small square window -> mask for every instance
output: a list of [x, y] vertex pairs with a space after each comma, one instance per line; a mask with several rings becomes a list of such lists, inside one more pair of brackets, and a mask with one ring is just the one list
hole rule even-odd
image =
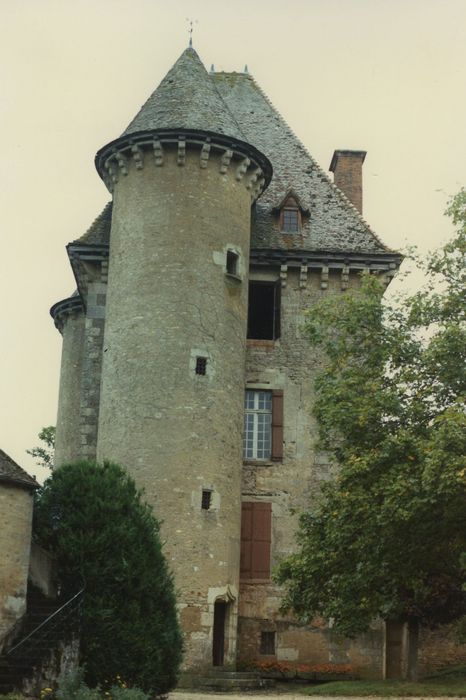
[[195, 374], [205, 376], [206, 374], [207, 362], [207, 358], [205, 357], [198, 356], [196, 359]]
[[276, 633], [273, 631], [261, 631], [260, 648], [260, 654], [265, 655], [275, 655], [275, 643]]
[[208, 490], [204, 490], [202, 491], [202, 495], [201, 508], [204, 510], [209, 510], [211, 506], [212, 492], [213, 491]]
[[226, 271], [228, 274], [238, 276], [238, 267], [239, 255], [234, 251], [228, 249], [226, 259]]

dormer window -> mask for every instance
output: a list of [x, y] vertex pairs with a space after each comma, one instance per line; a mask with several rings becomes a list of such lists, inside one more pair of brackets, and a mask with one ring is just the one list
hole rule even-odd
[[284, 234], [297, 234], [301, 232], [303, 223], [303, 217], [309, 216], [309, 210], [304, 208], [297, 194], [294, 193], [293, 190], [288, 190], [282, 201], [275, 206], [272, 211], [278, 216], [278, 222], [280, 231]]
[[281, 224], [281, 228], [282, 232], [287, 233], [299, 233], [300, 224], [300, 215], [298, 207], [286, 207], [282, 208]]

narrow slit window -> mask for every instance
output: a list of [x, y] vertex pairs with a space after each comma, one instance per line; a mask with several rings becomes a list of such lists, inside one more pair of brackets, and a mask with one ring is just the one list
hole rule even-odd
[[234, 251], [228, 249], [226, 260], [226, 270], [228, 274], [238, 276], [238, 267], [239, 255]]
[[204, 510], [210, 510], [211, 506], [212, 492], [209, 490], [204, 490], [202, 491], [202, 495], [201, 508]]
[[198, 375], [204, 376], [206, 375], [207, 363], [207, 359], [208, 358], [200, 356], [196, 357], [196, 362], [195, 373]]
[[261, 631], [260, 648], [260, 655], [275, 655], [275, 647], [276, 633], [273, 631]]

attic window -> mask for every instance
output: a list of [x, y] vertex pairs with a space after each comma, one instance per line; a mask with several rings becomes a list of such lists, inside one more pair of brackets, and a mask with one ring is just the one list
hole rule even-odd
[[282, 233], [291, 234], [300, 233], [302, 226], [302, 217], [308, 215], [308, 210], [303, 207], [297, 195], [296, 195], [291, 191], [289, 191], [282, 201], [273, 209], [274, 213], [279, 216], [279, 228]]
[[285, 206], [281, 211], [280, 223], [281, 231], [285, 233], [298, 233], [300, 229], [300, 213], [298, 207]]

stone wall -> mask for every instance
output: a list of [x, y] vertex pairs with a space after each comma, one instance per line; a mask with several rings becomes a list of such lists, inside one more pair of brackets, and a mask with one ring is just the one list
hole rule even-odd
[[420, 676], [427, 675], [445, 667], [466, 664], [466, 644], [458, 644], [455, 635], [455, 630], [453, 625], [446, 625], [434, 630], [430, 630], [425, 628], [420, 628], [419, 643], [419, 655], [418, 659]]
[[31, 533], [33, 498], [31, 490], [22, 488], [12, 484], [0, 482], [0, 634], [0, 651], [4, 638], [26, 611], [26, 597], [31, 538]]
[[[174, 572], [186, 644], [185, 665], [198, 669], [211, 666], [215, 602], [220, 601], [227, 605], [225, 624], [225, 662], [233, 665], [236, 655], [236, 621], [238, 597], [243, 409], [251, 192], [247, 187], [247, 168], [236, 155], [213, 151], [208, 156], [188, 144], [180, 159], [180, 152], [164, 146], [163, 164], [154, 163], [153, 153], [145, 153], [143, 167], [128, 160], [125, 174], [115, 183], [111, 236], [98, 443], [98, 460], [113, 459], [127, 468], [162, 521], [162, 539], [166, 540], [165, 553]], [[228, 250], [237, 256], [236, 270], [230, 274], [227, 268]], [[211, 493], [211, 507], [202, 509], [202, 491]], [[196, 373], [197, 357], [205, 360], [205, 373]]]
[[57, 421], [54, 462], [56, 466], [79, 459], [81, 446], [81, 436], [78, 428], [80, 420], [81, 386], [84, 345], [85, 316], [81, 310], [69, 314], [64, 320], [62, 331], [62, 350]]
[[[281, 299], [281, 337], [275, 341], [247, 341], [247, 388], [282, 389], [284, 393], [284, 454], [282, 462], [249, 461], [243, 465], [242, 497], [244, 501], [263, 501], [272, 503], [272, 542], [271, 569], [295, 547], [294, 537], [297, 525], [297, 512], [309, 507], [319, 493], [321, 486], [335, 472], [326, 454], [315, 452], [317, 426], [312, 414], [314, 398], [313, 382], [316, 372], [322, 367], [323, 357], [309, 343], [303, 331], [306, 311], [324, 295], [342, 293], [342, 275], [338, 271], [327, 273], [308, 272], [306, 279], [293, 269], [285, 276], [279, 267], [265, 271], [251, 269], [252, 280], [282, 280]], [[349, 663], [365, 676], [376, 676], [381, 674], [383, 649], [383, 627], [379, 624], [355, 643], [336, 637], [323, 622], [318, 620], [309, 626], [299, 626], [292, 617], [280, 613], [281, 590], [269, 581], [241, 581], [239, 613], [239, 658], [268, 659], [260, 654], [261, 631], [276, 631], [276, 660], [310, 664]], [[343, 285], [358, 286], [359, 278], [355, 273], [343, 280]]]

